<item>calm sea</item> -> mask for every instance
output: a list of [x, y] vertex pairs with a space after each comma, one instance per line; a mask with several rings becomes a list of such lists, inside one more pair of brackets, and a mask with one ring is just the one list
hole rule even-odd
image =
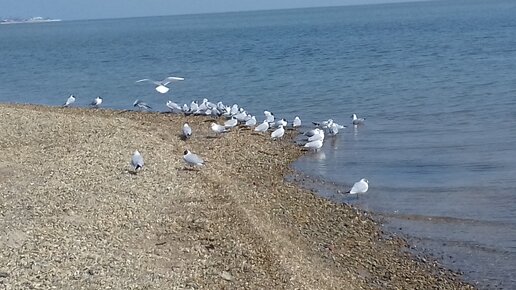
[[[463, 271], [466, 278], [479, 283], [484, 288], [516, 288], [516, 171], [516, 1], [451, 1], [198, 15], [11, 25], [0, 25], [0, 102], [23, 102], [52, 105], [61, 105], [70, 94], [76, 94], [78, 106], [85, 106], [97, 95], [103, 96], [106, 108], [129, 109], [136, 98], [141, 98], [159, 110], [165, 110], [165, 102], [170, 99], [179, 103], [205, 98], [240, 104], [263, 119], [262, 111], [266, 109], [290, 120], [298, 114], [305, 123], [332, 118], [342, 124], [349, 124], [352, 112], [367, 117], [366, 125], [357, 129], [349, 128], [325, 143], [322, 153], [308, 155], [295, 163], [295, 167], [345, 188], [362, 177], [370, 179], [370, 191], [357, 200], [332, 194], [332, 198], [383, 214], [388, 228], [410, 236], [417, 246], [435, 255], [450, 267]], [[173, 86], [170, 93], [161, 96], [148, 85], [133, 83], [142, 78], [159, 79], [169, 75], [184, 76], [186, 80]]]

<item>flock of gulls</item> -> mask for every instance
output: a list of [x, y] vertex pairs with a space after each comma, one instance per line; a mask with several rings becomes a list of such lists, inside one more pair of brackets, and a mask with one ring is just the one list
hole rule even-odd
[[[171, 113], [189, 115], [210, 116], [219, 118], [224, 116], [225, 120], [222, 125], [215, 122], [210, 123], [211, 129], [216, 137], [228, 132], [239, 125], [253, 130], [259, 134], [267, 134], [270, 130], [270, 138], [273, 140], [281, 139], [284, 135], [289, 123], [286, 119], [276, 119], [274, 114], [267, 110], [263, 112], [264, 118], [263, 122], [258, 123], [256, 116], [249, 113], [237, 104], [231, 106], [227, 106], [220, 101], [216, 103], [211, 102], [205, 98], [200, 104], [196, 99], [189, 104], [179, 105], [169, 100], [166, 104]], [[296, 138], [296, 144], [312, 151], [317, 151], [322, 147], [326, 136], [334, 136], [347, 126], [338, 124], [331, 119], [320, 122], [312, 122], [315, 128], [307, 131], [301, 132], [298, 138]], [[154, 85], [156, 91], [162, 94], [166, 93], [171, 89], [167, 86], [174, 82], [185, 80], [181, 77], [170, 76], [160, 81], [148, 79], [142, 79], [135, 82], [138, 83], [149, 83]], [[204, 160], [196, 154], [186, 149], [183, 155], [184, 162], [191, 168], [201, 167], [204, 166]], [[137, 149], [133, 154], [131, 160], [131, 166], [134, 173], [136, 173], [144, 167], [144, 161], [143, 157]], [[352, 194], [359, 194], [367, 192], [368, 188], [368, 180], [364, 178], [355, 183], [347, 193]], [[153, 108], [146, 103], [138, 99], [133, 103], [133, 107], [143, 111], [148, 111]], [[189, 139], [193, 133], [192, 129], [188, 123], [184, 123], [182, 129], [182, 136], [183, 140]], [[351, 124], [356, 127], [364, 124], [365, 118], [359, 118], [356, 114], [352, 114], [352, 119]], [[296, 130], [300, 128], [302, 124], [300, 117], [296, 116], [292, 121], [289, 128]], [[99, 108], [103, 101], [102, 97], [96, 97], [89, 105], [94, 108]], [[75, 103], [76, 97], [72, 94], [63, 105], [63, 107], [68, 107]]]

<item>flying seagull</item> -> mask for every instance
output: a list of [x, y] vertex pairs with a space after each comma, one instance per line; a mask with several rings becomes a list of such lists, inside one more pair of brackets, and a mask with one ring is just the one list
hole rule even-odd
[[182, 81], [185, 79], [182, 77], [177, 77], [171, 76], [159, 81], [157, 81], [149, 79], [143, 79], [136, 81], [136, 83], [143, 82], [147, 82], [156, 85], [155, 90], [163, 94], [168, 92], [169, 90], [170, 89], [166, 86], [172, 82], [177, 81]]
[[73, 104], [76, 100], [77, 99], [73, 96], [75, 95], [70, 95], [66, 101], [63, 105], [63, 107], [67, 107]]

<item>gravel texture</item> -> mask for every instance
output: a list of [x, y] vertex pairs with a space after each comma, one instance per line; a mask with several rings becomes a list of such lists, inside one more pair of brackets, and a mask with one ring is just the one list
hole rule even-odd
[[[250, 130], [236, 129], [220, 137], [213, 137], [208, 117], [71, 108], [59, 108], [25, 105], [0, 105], [0, 148], [2, 153], [0, 161], [0, 289], [471, 289], [458, 275], [440, 267], [435, 261], [409, 254], [405, 241], [385, 234], [370, 215], [346, 205], [337, 205], [283, 179], [290, 171], [289, 164], [304, 152], [289, 143], [292, 132], [288, 132], [282, 141], [271, 141], [269, 135], [254, 134]], [[206, 159], [206, 167], [187, 170], [181, 156], [186, 148]], [[145, 168], [135, 175], [131, 173], [130, 161], [134, 150], [139, 150], [145, 160]], [[181, 127], [186, 120], [193, 128], [193, 137], [186, 141], [180, 139]]]

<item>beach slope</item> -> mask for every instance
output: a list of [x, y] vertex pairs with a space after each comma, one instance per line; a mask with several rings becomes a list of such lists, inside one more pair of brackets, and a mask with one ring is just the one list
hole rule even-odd
[[[457, 275], [439, 267], [432, 261], [425, 262], [408, 254], [402, 240], [385, 235], [370, 216], [346, 205], [336, 205], [283, 179], [290, 171], [289, 164], [304, 153], [287, 141], [271, 141], [269, 135], [252, 134], [250, 130], [238, 129], [214, 139], [208, 118], [165, 114], [21, 105], [0, 105], [0, 257], [0, 288], [9, 289], [199, 289], [471, 289]], [[187, 171], [181, 155], [186, 148], [206, 159], [206, 167]], [[137, 174], [130, 174], [131, 154], [137, 149], [145, 159], [145, 167]], [[193, 129], [193, 137], [185, 142], [178, 136], [185, 120]]]

